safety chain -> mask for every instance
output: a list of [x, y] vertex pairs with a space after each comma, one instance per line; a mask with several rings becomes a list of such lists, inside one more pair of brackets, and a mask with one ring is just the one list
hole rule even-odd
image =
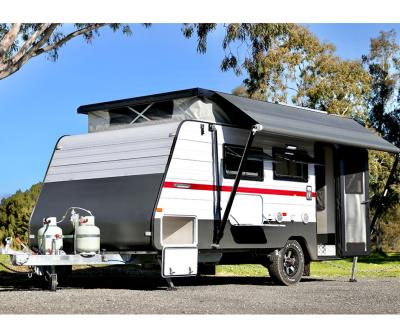
[[[376, 273], [393, 270], [400, 269], [400, 265], [395, 265], [394, 267], [384, 268], [385, 269], [371, 270], [361, 270], [357, 269], [357, 272], [360, 273], [365, 273], [372, 272]], [[331, 262], [325, 261], [324, 264], [330, 265], [337, 268], [345, 270], [351, 270], [351, 267], [344, 267], [340, 265], [335, 264]]]

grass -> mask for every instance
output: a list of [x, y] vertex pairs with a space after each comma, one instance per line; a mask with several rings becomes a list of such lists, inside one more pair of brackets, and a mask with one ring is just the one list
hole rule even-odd
[[[400, 277], [400, 253], [393, 253], [386, 255], [381, 255], [375, 254], [368, 257], [361, 257], [358, 262], [357, 269], [357, 277], [381, 278], [382, 277]], [[352, 258], [338, 260], [318, 262], [311, 262], [311, 277], [351, 277]], [[232, 276], [265, 276], [268, 274], [266, 269], [262, 265], [221, 265], [217, 266], [217, 275]], [[9, 256], [4, 255], [0, 255], [0, 263], [9, 266], [15, 270], [23, 272], [24, 271], [28, 271], [28, 267], [19, 267], [11, 266]], [[0, 272], [11, 272], [1, 265], [0, 265]]]
[[[372, 255], [368, 257], [359, 258], [357, 266], [357, 277], [368, 277], [372, 278], [391, 277], [400, 277], [400, 253], [392, 253], [385, 256], [383, 255]], [[344, 259], [331, 261], [313, 262], [311, 264], [311, 277], [350, 277], [352, 265], [352, 258]], [[262, 265], [222, 265], [217, 267], [217, 275], [236, 276], [264, 276], [268, 274], [267, 270]]]
[[[386, 255], [381, 255], [375, 254], [368, 257], [360, 257], [357, 266], [357, 277], [400, 277], [400, 253], [391, 253]], [[350, 276], [352, 265], [352, 258], [333, 261], [313, 262], [311, 265], [312, 276], [319, 276], [323, 277], [328, 276], [332, 277], [345, 276]]]
[[10, 259], [9, 255], [0, 255], [0, 273], [3, 272], [5, 272], [10, 273], [11, 271], [7, 269], [7, 268], [2, 265], [4, 265], [11, 268], [12, 269], [19, 272], [28, 272], [29, 270], [29, 268], [25, 266], [13, 266], [10, 260]]

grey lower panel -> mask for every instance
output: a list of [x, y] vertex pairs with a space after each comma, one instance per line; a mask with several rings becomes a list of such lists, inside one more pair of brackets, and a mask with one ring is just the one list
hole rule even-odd
[[[296, 237], [302, 239], [307, 248], [309, 254], [312, 260], [316, 260], [317, 256], [316, 223], [311, 223], [305, 224], [301, 222], [291, 222], [280, 225], [268, 226], [233, 226], [228, 223], [223, 237], [220, 243], [220, 248], [215, 252], [221, 252], [233, 250], [242, 250], [244, 252], [256, 249], [278, 249], [283, 247], [286, 243], [288, 239]], [[201, 250], [211, 250], [213, 242], [213, 234], [214, 220], [198, 220], [198, 248]], [[161, 249], [160, 240], [160, 234], [159, 221], [155, 219], [153, 231], [154, 235], [153, 241], [155, 249]]]
[[[91, 211], [95, 217], [95, 223], [100, 228], [101, 236], [101, 248], [108, 250], [129, 250], [141, 248], [150, 248], [151, 237], [145, 236], [145, 232], [151, 230], [151, 221], [155, 205], [162, 182], [163, 174], [149, 174], [143, 175], [82, 180], [48, 183], [44, 184], [30, 222], [29, 232], [36, 236], [38, 230], [42, 225], [43, 217], [55, 216], [60, 219], [68, 208], [74, 206], [85, 208]], [[64, 235], [73, 234], [73, 229], [68, 217], [59, 225], [63, 230]], [[64, 248], [67, 252], [72, 250], [72, 240], [64, 239]], [[38, 246], [36, 237], [30, 240], [30, 246]]]

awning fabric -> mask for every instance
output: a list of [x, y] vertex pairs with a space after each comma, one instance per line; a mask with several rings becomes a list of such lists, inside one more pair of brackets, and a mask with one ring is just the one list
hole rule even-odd
[[[215, 113], [222, 112], [229, 117], [228, 122], [236, 125], [247, 126], [258, 123], [263, 126], [263, 132], [295, 138], [310, 140], [317, 142], [324, 142], [384, 151], [392, 153], [399, 153], [400, 149], [383, 139], [377, 134], [361, 125], [352, 119], [328, 114], [319, 111], [281, 104], [260, 101], [206, 89], [194, 88], [184, 90], [152, 95], [80, 106], [77, 113], [89, 114], [96, 111], [106, 111], [111, 113], [116, 109], [124, 107], [133, 107], [140, 105], [169, 101], [176, 101], [180, 99], [196, 97], [209, 100], [218, 104], [222, 108]], [[191, 112], [188, 119], [199, 119], [198, 114]]]
[[352, 119], [326, 114], [324, 113], [286, 105], [264, 102], [242, 97], [218, 92], [218, 95], [232, 104], [242, 111], [248, 116], [263, 126], [263, 132], [279, 135], [309, 139], [314, 141], [341, 144], [341, 145], [352, 146], [395, 153], [400, 152], [400, 149], [396, 147], [379, 136], [361, 125]]

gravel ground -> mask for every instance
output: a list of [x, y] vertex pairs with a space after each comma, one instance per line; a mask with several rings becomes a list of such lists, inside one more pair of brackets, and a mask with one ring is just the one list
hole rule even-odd
[[61, 282], [58, 292], [43, 291], [42, 280], [28, 279], [23, 275], [17, 275], [4, 272], [0, 273], [0, 314], [49, 314], [53, 313], [66, 314], [273, 314], [373, 314], [381, 313], [400, 314], [400, 278], [361, 279], [356, 283], [349, 283], [347, 278], [318, 279], [314, 278], [304, 278], [297, 286], [287, 287], [273, 285], [269, 278], [251, 277], [205, 276], [194, 278], [183, 278], [174, 280], [177, 290], [169, 291], [157, 272], [111, 270], [94, 268], [89, 270], [74, 271], [66, 281]]

